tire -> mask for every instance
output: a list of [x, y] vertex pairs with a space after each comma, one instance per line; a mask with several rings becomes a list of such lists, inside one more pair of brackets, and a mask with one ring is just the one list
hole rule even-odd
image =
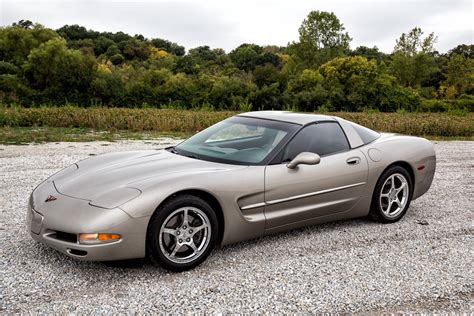
[[[394, 223], [401, 219], [405, 214], [410, 204], [413, 191], [412, 181], [410, 175], [406, 169], [400, 166], [395, 166], [390, 167], [383, 172], [376, 184], [372, 198], [371, 206], [369, 215], [374, 220], [383, 223]], [[391, 185], [394, 181], [395, 186]]]
[[164, 268], [172, 271], [179, 272], [191, 269], [202, 263], [209, 255], [216, 243], [218, 235], [218, 221], [215, 213], [206, 201], [192, 195], [178, 195], [170, 199], [157, 209], [151, 218], [148, 226], [147, 235], [147, 255], [152, 262], [159, 265]]

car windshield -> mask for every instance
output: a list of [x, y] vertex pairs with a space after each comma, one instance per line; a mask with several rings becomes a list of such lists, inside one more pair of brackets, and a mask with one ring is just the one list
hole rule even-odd
[[174, 148], [176, 153], [194, 158], [218, 162], [234, 164], [245, 164], [250, 165], [262, 163], [276, 148], [294, 132], [298, 129], [299, 125], [289, 123], [245, 117], [240, 117], [236, 116], [218, 123], [202, 131], [183, 142]]

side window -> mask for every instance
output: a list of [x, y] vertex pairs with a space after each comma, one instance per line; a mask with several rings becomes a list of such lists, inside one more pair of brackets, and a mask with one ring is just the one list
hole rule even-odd
[[285, 149], [283, 157], [283, 161], [288, 161], [294, 159], [300, 152], [311, 152], [316, 153], [322, 156], [344, 151], [349, 150], [350, 148], [345, 135], [338, 123], [325, 122], [310, 125], [301, 130], [290, 142]]

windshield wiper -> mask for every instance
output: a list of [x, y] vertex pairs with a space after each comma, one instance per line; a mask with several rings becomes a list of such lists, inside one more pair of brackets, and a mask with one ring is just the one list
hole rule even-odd
[[183, 154], [177, 153], [180, 155], [190, 158], [197, 159], [201, 160], [201, 158], [195, 155], [189, 154]]
[[177, 154], [178, 154], [178, 152], [175, 147], [176, 146], [171, 146], [164, 149], [172, 153]]
[[174, 154], [180, 155], [183, 156], [190, 158], [202, 160], [201, 158], [195, 155], [191, 154], [186, 154], [178, 152], [178, 151], [175, 146], [171, 146], [164, 149]]

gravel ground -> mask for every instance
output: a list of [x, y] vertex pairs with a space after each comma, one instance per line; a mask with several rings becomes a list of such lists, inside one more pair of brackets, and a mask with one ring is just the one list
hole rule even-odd
[[178, 274], [170, 273], [146, 263], [127, 268], [108, 267], [101, 263], [78, 262], [32, 241], [25, 227], [26, 200], [30, 192], [43, 178], [64, 166], [90, 155], [104, 152], [142, 148], [154, 148], [175, 142], [171, 139], [158, 139], [152, 142], [137, 141], [80, 143], [63, 143], [22, 146], [0, 146], [0, 246], [0, 312], [78, 312], [82, 313], [163, 311], [170, 312], [372, 312], [427, 312], [460, 311], [473, 313], [474, 273], [472, 268], [473, 256], [473, 193], [474, 142], [437, 142], [438, 167], [433, 185], [428, 193], [413, 202], [406, 216], [396, 224], [382, 225], [363, 219], [333, 223], [296, 230], [285, 234], [275, 235], [217, 249], [204, 264], [194, 270]]

